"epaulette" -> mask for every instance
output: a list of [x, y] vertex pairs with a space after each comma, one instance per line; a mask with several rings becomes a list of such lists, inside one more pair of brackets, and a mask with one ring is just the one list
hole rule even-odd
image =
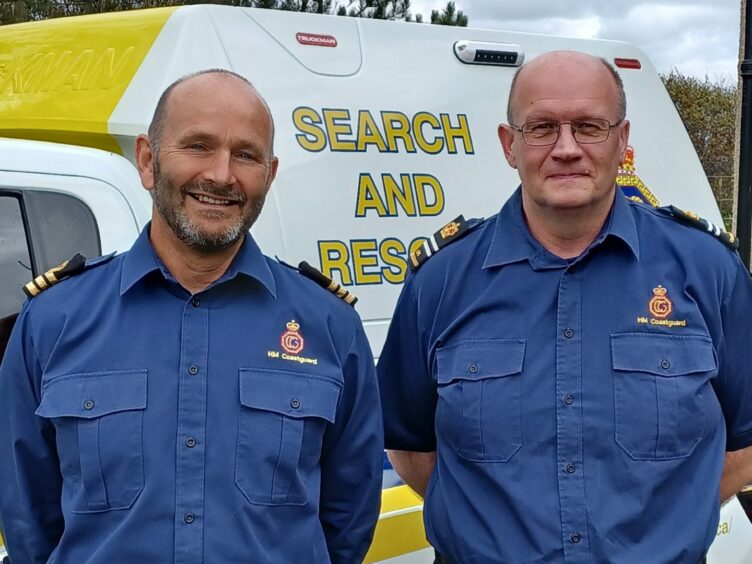
[[457, 240], [463, 236], [474, 227], [482, 222], [482, 219], [471, 219], [466, 221], [462, 214], [455, 219], [444, 226], [430, 237], [425, 240], [422, 245], [410, 254], [410, 265], [411, 271], [417, 271], [431, 256], [450, 243]]
[[728, 232], [693, 212], [683, 210], [672, 205], [660, 208], [657, 209], [669, 215], [680, 222], [711, 234], [722, 242], [731, 249], [736, 250], [740, 243], [733, 233]]
[[114, 253], [88, 260], [80, 254], [77, 254], [72, 258], [38, 276], [22, 287], [23, 291], [29, 298], [33, 298], [45, 290], [65, 279], [78, 274], [90, 268], [107, 262], [113, 258], [116, 253]]
[[317, 283], [321, 287], [331, 292], [336, 296], [352, 306], [357, 303], [358, 298], [343, 287], [340, 284], [324, 275], [322, 272], [315, 268], [305, 261], [299, 262], [298, 270], [301, 274]]

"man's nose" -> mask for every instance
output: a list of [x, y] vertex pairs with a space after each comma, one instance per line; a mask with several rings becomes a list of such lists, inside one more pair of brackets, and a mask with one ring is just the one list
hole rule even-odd
[[580, 145], [576, 140], [570, 123], [564, 123], [560, 125], [559, 137], [552, 150], [551, 154], [553, 158], [568, 160], [579, 158], [582, 154], [582, 149]]
[[202, 173], [202, 179], [213, 182], [216, 186], [229, 186], [235, 184], [236, 180], [234, 173], [232, 157], [230, 151], [217, 150], [212, 156], [206, 167]]

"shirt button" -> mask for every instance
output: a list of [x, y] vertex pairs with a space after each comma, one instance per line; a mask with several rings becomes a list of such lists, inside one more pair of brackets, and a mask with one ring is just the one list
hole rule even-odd
[[574, 473], [576, 469], [574, 465], [570, 463], [566, 467], [566, 472], [570, 474]]
[[478, 371], [478, 367], [476, 363], [470, 363], [468, 367], [468, 371], [473, 374], [477, 373]]
[[199, 307], [201, 302], [200, 303], [200, 299], [196, 297], [193, 297], [191, 300], [191, 305], [195, 308]]
[[196, 439], [192, 437], [188, 437], [185, 442], [186, 446], [189, 448], [194, 448], [196, 445]]
[[574, 399], [572, 395], [567, 394], [567, 395], [564, 396], [563, 400], [566, 405], [572, 405], [574, 401]]
[[185, 523], [190, 524], [194, 522], [195, 520], [195, 516], [191, 513], [187, 513], [184, 515], [184, 519]]
[[581, 539], [580, 535], [577, 533], [572, 533], [570, 537], [571, 542], [575, 544], [579, 543]]
[[564, 334], [565, 338], [570, 339], [574, 336], [574, 332], [571, 328], [567, 328], [566, 330], [565, 328]]
[[670, 366], [671, 366], [669, 361], [665, 359], [663, 359], [660, 364], [661, 366], [661, 368], [665, 369], [665, 370], [670, 368]]
[[195, 365], [191, 365], [188, 370], [188, 372], [192, 375], [196, 375], [199, 371], [198, 367]]
[[290, 402], [290, 406], [294, 409], [298, 409], [300, 406], [300, 402], [299, 400], [294, 398]]
[[85, 410], [91, 410], [94, 408], [95, 404], [93, 400], [86, 400], [85, 402], [84, 400], [83, 406]]

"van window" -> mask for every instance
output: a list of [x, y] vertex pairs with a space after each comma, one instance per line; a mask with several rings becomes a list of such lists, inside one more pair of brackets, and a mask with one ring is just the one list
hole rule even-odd
[[19, 311], [25, 297], [21, 289], [33, 276], [28, 240], [24, 226], [20, 199], [14, 195], [0, 195], [0, 273], [0, 318], [10, 315]]
[[0, 318], [10, 315], [19, 311], [25, 298], [21, 287], [33, 278], [79, 253], [87, 257], [95, 257], [102, 253], [96, 221], [89, 207], [73, 196], [39, 190], [26, 190], [21, 193], [15, 192], [0, 192], [0, 282]]
[[31, 247], [33, 251], [33, 263], [35, 274], [40, 274], [79, 253], [88, 258], [99, 256], [101, 252], [98, 228], [93, 213], [81, 200], [70, 195], [53, 192], [39, 191], [24, 191], [24, 200], [30, 233]]

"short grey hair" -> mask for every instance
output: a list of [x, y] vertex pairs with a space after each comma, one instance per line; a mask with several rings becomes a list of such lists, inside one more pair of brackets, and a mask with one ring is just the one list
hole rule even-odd
[[[618, 121], [625, 119], [627, 107], [626, 100], [626, 96], [622, 79], [612, 64], [603, 57], [594, 57], [601, 62], [611, 75], [617, 88], [617, 115]], [[529, 63], [525, 63], [517, 69], [513, 78], [510, 89], [507, 107], [507, 117], [508, 123], [512, 123], [513, 100], [516, 88], [517, 80], [521, 72]]]
[[224, 69], [207, 69], [188, 74], [176, 80], [167, 87], [161, 95], [158, 101], [151, 121], [148, 130], [148, 139], [155, 157], [158, 156], [161, 140], [164, 130], [167, 111], [167, 104], [171, 93], [178, 85], [191, 79], [202, 75], [211, 74], [219, 74], [236, 77], [244, 82], [254, 92], [265, 108], [269, 116], [271, 127], [270, 157], [274, 155], [274, 139], [275, 129], [273, 117], [266, 101], [258, 92], [254, 86], [248, 79], [241, 75], [232, 71]]

